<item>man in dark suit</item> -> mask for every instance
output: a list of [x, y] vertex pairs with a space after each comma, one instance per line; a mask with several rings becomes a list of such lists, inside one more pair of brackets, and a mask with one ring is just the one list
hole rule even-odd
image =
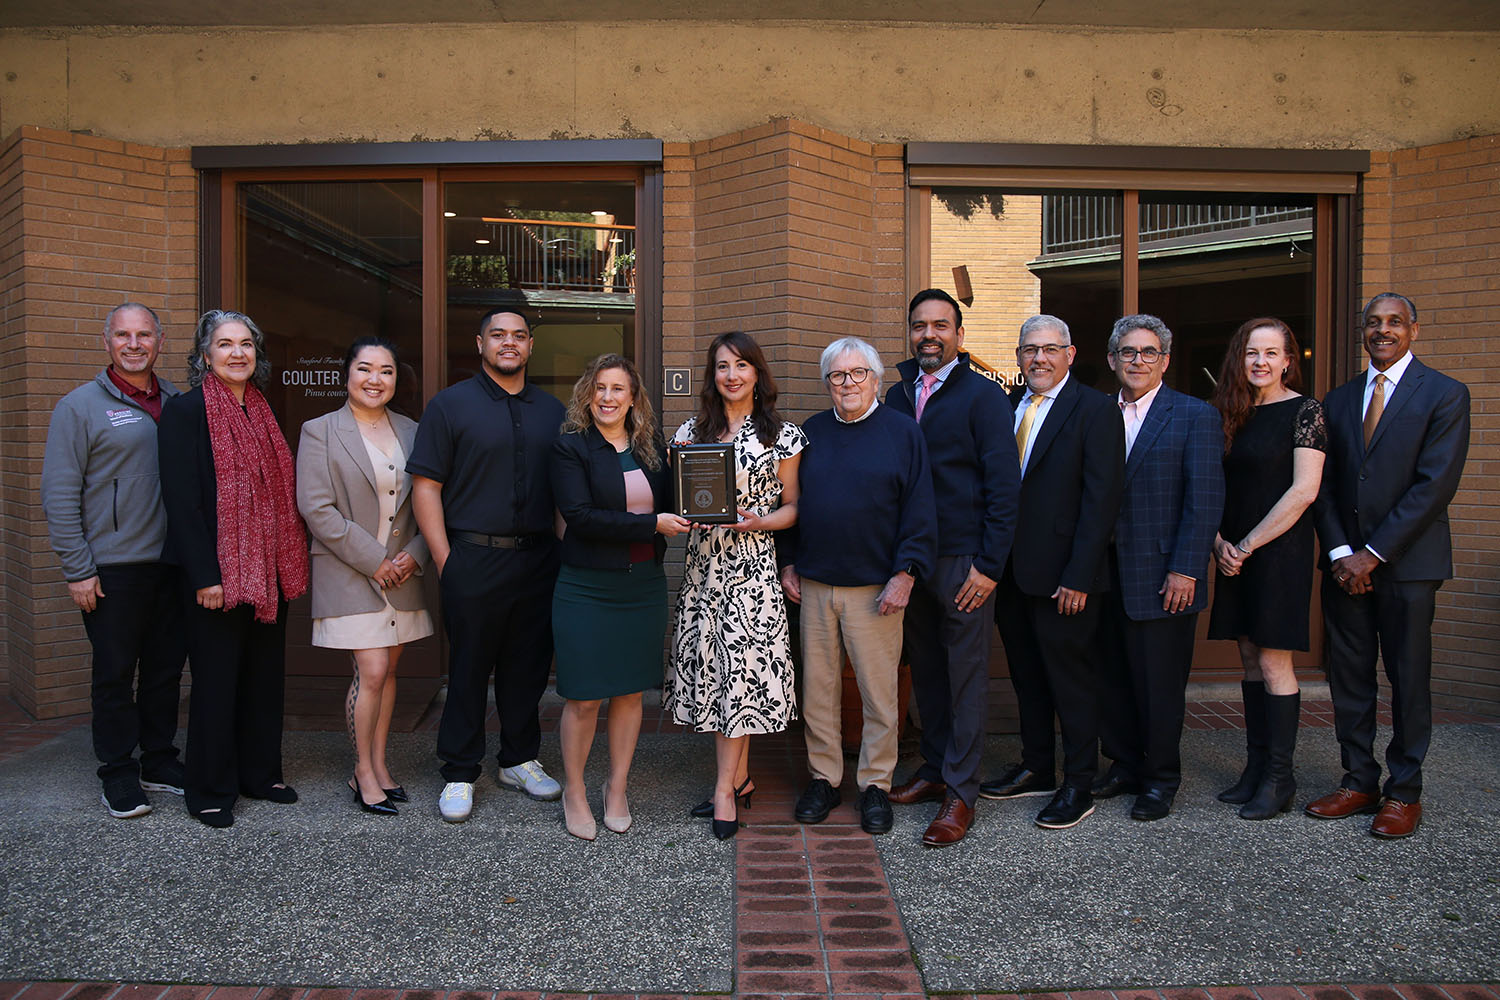
[[1105, 553], [1120, 507], [1124, 465], [1124, 432], [1120, 411], [1111, 398], [1068, 377], [1076, 353], [1066, 323], [1056, 317], [1038, 314], [1022, 324], [1017, 356], [1028, 388], [1017, 391], [1014, 430], [1022, 474], [1019, 526], [1000, 584], [995, 613], [1018, 699], [1023, 752], [1021, 762], [979, 789], [986, 798], [1006, 798], [1052, 791], [1055, 783], [1053, 714], [1060, 720], [1064, 754], [1064, 783], [1036, 818], [1037, 825], [1054, 830], [1072, 827], [1094, 811], [1091, 790], [1097, 771], [1100, 673], [1094, 641], [1108, 579]]
[[1207, 606], [1206, 572], [1224, 504], [1222, 420], [1213, 406], [1163, 385], [1172, 346], [1172, 331], [1155, 315], [1131, 315], [1116, 321], [1108, 343], [1108, 363], [1121, 386], [1117, 400], [1124, 422], [1125, 446], [1124, 492], [1110, 554], [1112, 591], [1108, 592], [1100, 645], [1105, 665], [1105, 698], [1100, 742], [1114, 764], [1092, 790], [1095, 799], [1135, 792], [1131, 818], [1148, 822], [1168, 816], [1181, 779], [1179, 746], [1185, 710], [1184, 695], [1192, 658], [1198, 613]]
[[[1452, 576], [1451, 542], [1447, 511], [1461, 478], [1469, 441], [1470, 395], [1461, 383], [1422, 364], [1409, 350], [1419, 334], [1416, 307], [1406, 297], [1388, 291], [1372, 298], [1362, 313], [1364, 344], [1371, 363], [1366, 372], [1328, 393], [1324, 405], [1329, 432], [1329, 454], [1314, 515], [1324, 557], [1322, 595], [1328, 641], [1328, 669], [1344, 775], [1340, 788], [1306, 806], [1307, 814], [1328, 820], [1377, 811], [1370, 833], [1385, 838], [1409, 837], [1420, 823], [1421, 767], [1431, 736], [1431, 629], [1437, 589]], [[1375, 666], [1379, 652], [1392, 688], [1393, 736], [1385, 754], [1389, 774], [1382, 790], [1374, 751], [1377, 687]]]
[[897, 805], [941, 800], [939, 811], [922, 838], [925, 845], [939, 848], [960, 841], [972, 823], [987, 714], [990, 619], [996, 580], [1005, 564], [1015, 532], [1019, 473], [1015, 443], [1009, 432], [1011, 408], [1000, 385], [970, 368], [963, 344], [962, 312], [956, 300], [939, 289], [927, 289], [912, 298], [908, 312], [909, 339], [914, 357], [898, 366], [901, 380], [889, 390], [886, 402], [894, 410], [916, 417], [924, 435], [937, 508], [937, 555], [934, 572], [920, 576], [910, 598], [903, 629], [922, 726], [922, 765], [908, 781], [890, 790], [889, 800]]

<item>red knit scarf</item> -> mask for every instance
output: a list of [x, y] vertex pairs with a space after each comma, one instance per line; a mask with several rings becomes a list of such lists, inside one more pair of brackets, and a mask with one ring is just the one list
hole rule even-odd
[[304, 527], [295, 505], [295, 468], [289, 448], [263, 395], [252, 385], [246, 384], [243, 409], [223, 382], [211, 373], [202, 384], [217, 485], [217, 545], [226, 609], [248, 603], [254, 607], [256, 620], [267, 624], [276, 620], [279, 592], [291, 601], [308, 590], [309, 562]]

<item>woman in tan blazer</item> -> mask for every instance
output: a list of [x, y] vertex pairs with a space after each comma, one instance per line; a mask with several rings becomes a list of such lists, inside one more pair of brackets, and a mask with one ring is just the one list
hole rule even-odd
[[297, 503], [311, 536], [313, 645], [353, 651], [354, 675], [346, 701], [346, 716], [357, 757], [351, 787], [355, 803], [367, 812], [396, 815], [395, 802], [407, 802], [407, 795], [389, 774], [385, 750], [396, 696], [395, 670], [404, 645], [434, 632], [418, 576], [429, 552], [416, 527], [405, 464], [417, 428], [414, 421], [386, 409], [395, 392], [399, 365], [394, 345], [380, 338], [365, 337], [353, 342], [345, 357], [347, 405], [303, 424], [297, 456]]

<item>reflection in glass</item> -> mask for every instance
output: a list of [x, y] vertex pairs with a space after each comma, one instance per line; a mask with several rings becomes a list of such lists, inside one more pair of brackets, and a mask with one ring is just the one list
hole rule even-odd
[[1291, 326], [1303, 348], [1302, 366], [1305, 386], [1315, 385], [1316, 361], [1313, 351], [1315, 340], [1314, 212], [1312, 198], [1235, 195], [1232, 201], [1201, 194], [1142, 193], [1140, 209], [1140, 310], [1161, 316], [1175, 333], [1174, 350], [1166, 381], [1176, 389], [1207, 399], [1231, 334], [1245, 319], [1266, 315], [1279, 317]]
[[421, 413], [421, 186], [419, 181], [337, 181], [246, 183], [238, 186], [239, 231], [243, 238], [240, 297], [242, 308], [264, 330], [273, 367], [268, 399], [294, 447], [303, 422], [344, 404], [342, 361], [348, 345], [360, 336], [377, 335], [395, 342], [401, 355], [398, 389], [392, 408], [416, 419]]
[[444, 221], [446, 256], [448, 385], [480, 371], [475, 337], [480, 317], [495, 307], [513, 308], [533, 322], [536, 340], [527, 375], [535, 382], [564, 401], [588, 361], [605, 351], [635, 356], [635, 186], [632, 182], [463, 182], [444, 185]]
[[931, 207], [931, 285], [953, 290], [955, 267], [967, 268], [974, 299], [964, 310], [965, 346], [972, 358], [990, 369], [1009, 387], [1021, 383], [1015, 350], [1022, 321], [1039, 312], [1060, 316], [1069, 324], [1078, 353], [1072, 371], [1093, 385], [1110, 375], [1103, 357], [1108, 330], [1119, 313], [1121, 287], [1119, 219], [1121, 197], [1115, 192], [1032, 192], [992, 189], [934, 188]]

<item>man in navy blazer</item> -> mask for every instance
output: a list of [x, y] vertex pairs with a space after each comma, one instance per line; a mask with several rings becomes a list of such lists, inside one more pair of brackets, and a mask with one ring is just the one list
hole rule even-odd
[[1109, 338], [1107, 360], [1121, 387], [1116, 400], [1124, 419], [1125, 449], [1124, 491], [1110, 555], [1112, 584], [1101, 629], [1106, 695], [1101, 730], [1103, 751], [1114, 763], [1093, 790], [1095, 799], [1136, 792], [1130, 817], [1146, 822], [1168, 816], [1181, 780], [1179, 749], [1198, 613], [1207, 606], [1207, 576], [1213, 538], [1220, 523], [1224, 502], [1222, 419], [1211, 405], [1162, 384], [1170, 363], [1172, 332], [1160, 318], [1142, 313], [1117, 320]]
[[1027, 388], [1018, 394], [1014, 430], [1022, 477], [1018, 531], [996, 593], [995, 616], [1006, 651], [1020, 716], [1022, 759], [999, 778], [980, 785], [980, 794], [991, 799], [1046, 793], [1055, 788], [1053, 715], [1059, 719], [1064, 755], [1064, 782], [1034, 820], [1039, 827], [1061, 830], [1075, 825], [1094, 811], [1091, 790], [1097, 772], [1100, 670], [1095, 642], [1103, 594], [1109, 587], [1105, 549], [1118, 515], [1123, 481], [1124, 437], [1121, 414], [1110, 397], [1069, 376], [1076, 352], [1066, 323], [1054, 316], [1037, 315], [1022, 324], [1017, 354]]
[[[1373, 297], [1362, 313], [1364, 345], [1370, 361], [1367, 371], [1329, 393], [1324, 402], [1330, 447], [1314, 515], [1323, 556], [1322, 598], [1328, 641], [1328, 670], [1344, 774], [1340, 789], [1307, 805], [1307, 814], [1328, 820], [1377, 811], [1370, 833], [1385, 838], [1409, 837], [1420, 823], [1421, 767], [1431, 736], [1431, 630], [1437, 589], [1453, 575], [1448, 506], [1456, 492], [1468, 451], [1471, 397], [1465, 385], [1417, 361], [1410, 349], [1419, 332], [1416, 306], [1404, 296], [1389, 291]], [[1376, 722], [1376, 653], [1380, 653], [1392, 688], [1393, 736], [1385, 754], [1389, 775], [1383, 787], [1373, 750]]]
[[987, 713], [990, 625], [996, 580], [1004, 566], [1015, 534], [1019, 469], [1010, 425], [1011, 411], [1002, 386], [969, 367], [960, 305], [942, 289], [927, 289], [915, 294], [908, 307], [908, 335], [913, 357], [897, 366], [900, 378], [885, 398], [892, 410], [915, 417], [924, 435], [937, 510], [937, 555], [932, 573], [920, 576], [910, 596], [903, 629], [922, 726], [922, 764], [908, 781], [891, 789], [889, 801], [903, 806], [932, 800], [943, 803], [923, 836], [923, 845], [942, 848], [964, 838], [974, 818]]

